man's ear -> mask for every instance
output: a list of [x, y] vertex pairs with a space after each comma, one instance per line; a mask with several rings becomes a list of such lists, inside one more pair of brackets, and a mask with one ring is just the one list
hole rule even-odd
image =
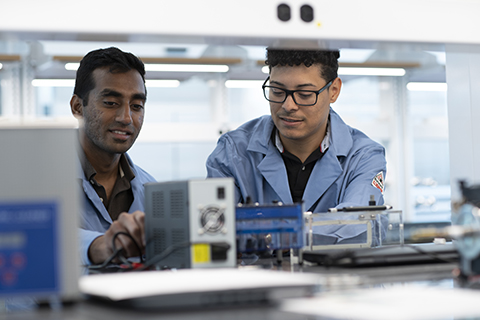
[[340, 93], [342, 85], [342, 82], [340, 78], [338, 76], [333, 82], [329, 89], [330, 99], [330, 103], [334, 103], [337, 99]]
[[84, 118], [83, 117], [83, 99], [74, 94], [71, 99], [70, 101], [71, 111], [74, 117], [78, 119]]

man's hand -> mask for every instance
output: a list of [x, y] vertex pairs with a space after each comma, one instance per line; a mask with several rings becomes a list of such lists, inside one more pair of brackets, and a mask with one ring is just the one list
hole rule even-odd
[[[97, 264], [102, 263], [112, 255], [114, 251], [114, 248], [112, 242], [114, 236], [119, 232], [124, 232], [129, 234], [133, 238], [140, 248], [143, 254], [145, 250], [145, 230], [144, 226], [145, 214], [140, 211], [136, 211], [131, 214], [124, 212], [120, 214], [117, 220], [115, 220], [105, 234], [95, 239], [90, 246], [88, 252], [90, 260], [93, 264]], [[120, 234], [115, 239], [115, 249], [123, 248], [125, 252], [126, 257], [139, 256], [140, 254], [136, 246], [128, 236]]]

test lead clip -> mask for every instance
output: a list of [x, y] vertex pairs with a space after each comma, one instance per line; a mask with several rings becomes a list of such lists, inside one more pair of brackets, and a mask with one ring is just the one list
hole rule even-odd
[[374, 206], [354, 206], [339, 208], [330, 208], [329, 207], [328, 212], [349, 212], [368, 211], [380, 211], [392, 209], [392, 206], [388, 205], [376, 205]]

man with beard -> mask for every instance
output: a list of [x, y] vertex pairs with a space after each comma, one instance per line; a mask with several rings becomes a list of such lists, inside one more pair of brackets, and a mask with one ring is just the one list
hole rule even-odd
[[84, 206], [82, 210], [80, 235], [82, 263], [87, 264], [98, 264], [103, 262], [113, 254], [115, 249], [123, 249], [123, 255], [127, 257], [142, 255], [145, 247], [144, 222], [144, 183], [154, 181], [153, 177], [134, 164], [126, 152], [131, 148], [141, 129], [144, 119], [146, 96], [144, 64], [134, 55], [112, 47], [93, 51], [89, 53], [83, 58], [77, 71], [74, 93], [70, 103], [72, 113], [80, 122], [79, 135], [80, 144], [79, 153], [81, 172], [80, 180], [84, 194]]

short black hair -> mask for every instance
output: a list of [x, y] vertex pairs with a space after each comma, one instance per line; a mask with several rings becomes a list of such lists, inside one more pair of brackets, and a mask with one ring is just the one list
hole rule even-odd
[[107, 67], [111, 73], [125, 73], [135, 68], [140, 74], [145, 84], [145, 68], [143, 62], [137, 57], [131, 53], [122, 51], [115, 47], [110, 47], [103, 49], [98, 49], [90, 52], [84, 56], [76, 73], [76, 79], [74, 91], [74, 94], [81, 98], [84, 105], [87, 105], [89, 92], [95, 87], [93, 75], [94, 70]]
[[299, 66], [303, 64], [307, 67], [317, 64], [320, 65], [321, 75], [327, 82], [333, 80], [338, 77], [338, 61], [340, 54], [338, 50], [290, 50], [267, 48], [266, 59], [265, 63], [269, 66], [270, 71], [274, 66]]

